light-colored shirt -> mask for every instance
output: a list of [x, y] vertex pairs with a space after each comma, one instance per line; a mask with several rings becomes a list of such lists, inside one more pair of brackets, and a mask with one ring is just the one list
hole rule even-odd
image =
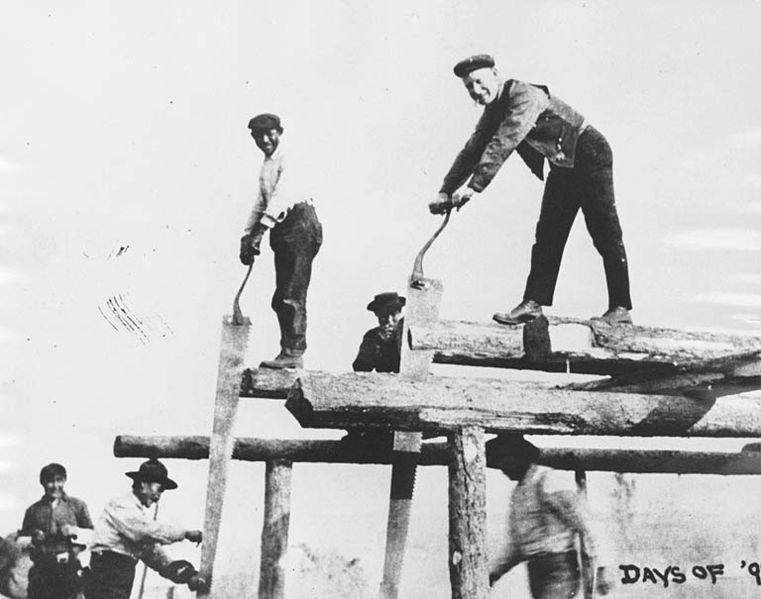
[[133, 492], [111, 499], [105, 507], [94, 528], [91, 551], [96, 552], [106, 550], [140, 559], [144, 553], [152, 551], [156, 544], [168, 544], [185, 540], [186, 529], [154, 520], [151, 510], [142, 505]]
[[256, 199], [245, 229], [248, 234], [256, 224], [260, 223], [270, 228], [283, 221], [296, 203], [313, 201], [298, 189], [297, 178], [299, 173], [294, 173], [291, 160], [285, 156], [282, 139], [272, 156], [265, 157], [259, 173], [259, 182]]
[[517, 485], [512, 495], [509, 528], [508, 548], [503, 559], [504, 563], [516, 563], [542, 554], [567, 552], [576, 549], [576, 533], [584, 535], [586, 552], [591, 556], [597, 555], [595, 541], [590, 527], [585, 498], [576, 487], [572, 473], [557, 470], [535, 464], [530, 466], [522, 481]]

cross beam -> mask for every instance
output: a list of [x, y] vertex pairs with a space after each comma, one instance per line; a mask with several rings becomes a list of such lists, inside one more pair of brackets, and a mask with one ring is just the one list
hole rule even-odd
[[[613, 472], [736, 475], [761, 475], [761, 444], [751, 444], [738, 453], [670, 450], [637, 450], [570, 448], [542, 448], [539, 460], [541, 464], [564, 470], [604, 471]], [[347, 444], [340, 441], [237, 438], [232, 457], [240, 461], [263, 462], [285, 460], [297, 463], [390, 464], [392, 459], [391, 447], [383, 448]], [[209, 457], [209, 438], [205, 436], [150, 436], [120, 435], [115, 438], [114, 453], [115, 457], [203, 460]], [[418, 464], [422, 466], [444, 466], [448, 464], [447, 444], [443, 442], [424, 442]]]
[[409, 333], [410, 348], [414, 350], [434, 350], [434, 362], [453, 364], [564, 372], [568, 370], [577, 373], [618, 375], [646, 369], [668, 371], [682, 364], [761, 351], [761, 337], [639, 326], [612, 326], [598, 319], [589, 320], [563, 317], [543, 317], [525, 325], [510, 326], [462, 321], [441, 321], [431, 326], [411, 326]]
[[644, 436], [761, 437], [761, 396], [726, 396], [718, 398], [703, 393], [693, 397], [683, 395], [628, 393], [604, 390], [582, 390], [531, 383], [481, 378], [430, 377], [424, 382], [404, 380], [396, 375], [371, 373], [332, 374], [301, 371], [285, 405], [305, 428], [340, 428], [363, 427], [444, 433], [465, 426], [479, 426], [490, 432], [521, 432], [529, 434], [566, 434]]

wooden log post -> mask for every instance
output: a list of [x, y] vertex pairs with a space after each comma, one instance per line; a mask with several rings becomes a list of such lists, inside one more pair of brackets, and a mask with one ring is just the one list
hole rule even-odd
[[486, 464], [483, 428], [469, 426], [450, 433], [449, 438], [449, 565], [452, 599], [486, 599], [488, 592], [488, 560], [486, 554]]
[[292, 468], [292, 462], [288, 460], [270, 460], [266, 462], [265, 485], [265, 496], [264, 519], [261, 538], [261, 548], [259, 590], [259, 599], [282, 599], [285, 595], [285, 572], [281, 562], [287, 550], [289, 529]]

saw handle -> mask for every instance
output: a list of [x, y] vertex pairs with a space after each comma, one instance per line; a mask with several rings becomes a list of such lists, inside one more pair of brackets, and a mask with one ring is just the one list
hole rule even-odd
[[438, 236], [446, 226], [450, 219], [452, 211], [450, 207], [446, 212], [444, 218], [439, 226], [429, 240], [424, 245], [418, 253], [415, 259], [410, 284], [414, 287], [418, 288], [422, 286], [424, 277], [423, 270], [423, 259], [425, 254]]
[[252, 271], [254, 261], [252, 260], [248, 267], [246, 274], [235, 296], [233, 304], [232, 324], [238, 326], [246, 324], [246, 320], [242, 313], [239, 303], [241, 295]]

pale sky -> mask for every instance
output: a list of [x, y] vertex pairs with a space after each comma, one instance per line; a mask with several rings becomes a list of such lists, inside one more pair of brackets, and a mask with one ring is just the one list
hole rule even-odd
[[[450, 70], [455, 62], [472, 53], [491, 52], [504, 75], [543, 84], [586, 116], [608, 139], [613, 149], [617, 202], [630, 264], [636, 323], [761, 334], [761, 108], [756, 87], [761, 65], [761, 4], [757, 1], [573, 2], [340, 2], [52, 2], [39, 0], [8, 5], [0, 25], [4, 80], [0, 118], [0, 288], [0, 356], [4, 415], [0, 427], [0, 535], [19, 527], [24, 508], [38, 497], [37, 472], [48, 461], [61, 461], [69, 470], [69, 490], [99, 512], [108, 497], [128, 489], [123, 473], [139, 462], [112, 458], [111, 443], [118, 433], [203, 434], [210, 430], [221, 322], [245, 271], [237, 260], [238, 242], [252, 202], [261, 155], [247, 134], [246, 121], [259, 111], [280, 113], [288, 145], [307, 159], [302, 182], [317, 201], [326, 241], [315, 262], [310, 294], [307, 368], [348, 371], [363, 332], [374, 324], [364, 305], [380, 290], [403, 290], [416, 252], [438, 224], [426, 206], [480, 114]], [[543, 187], [516, 157], [506, 164], [487, 191], [457, 214], [426, 257], [426, 274], [444, 281], [443, 318], [484, 321], [520, 301]], [[591, 316], [606, 309], [602, 264], [578, 218], [567, 247], [551, 315]], [[250, 365], [277, 353], [278, 330], [269, 302], [275, 283], [269, 248], [256, 265], [242, 305], [253, 321]], [[240, 434], [278, 437], [339, 435], [301, 430], [279, 404], [252, 401], [241, 410]], [[165, 510], [201, 526], [206, 464], [173, 461], [168, 465], [182, 485]], [[386, 497], [388, 472], [382, 468], [352, 468], [347, 478], [304, 467], [303, 485], [348, 483]], [[235, 469], [257, 480], [238, 501], [252, 508], [250, 545], [259, 544], [261, 466]], [[104, 317], [116, 303], [143, 323], [141, 336]], [[294, 536], [312, 541], [321, 534], [304, 512], [294, 518]], [[443, 473], [435, 481], [445, 514]], [[381, 539], [385, 512], [375, 509]], [[355, 547], [344, 539], [340, 551], [349, 556]], [[309, 509], [309, 500], [296, 498], [300, 510]], [[357, 503], [347, 494], [343, 508]]]

